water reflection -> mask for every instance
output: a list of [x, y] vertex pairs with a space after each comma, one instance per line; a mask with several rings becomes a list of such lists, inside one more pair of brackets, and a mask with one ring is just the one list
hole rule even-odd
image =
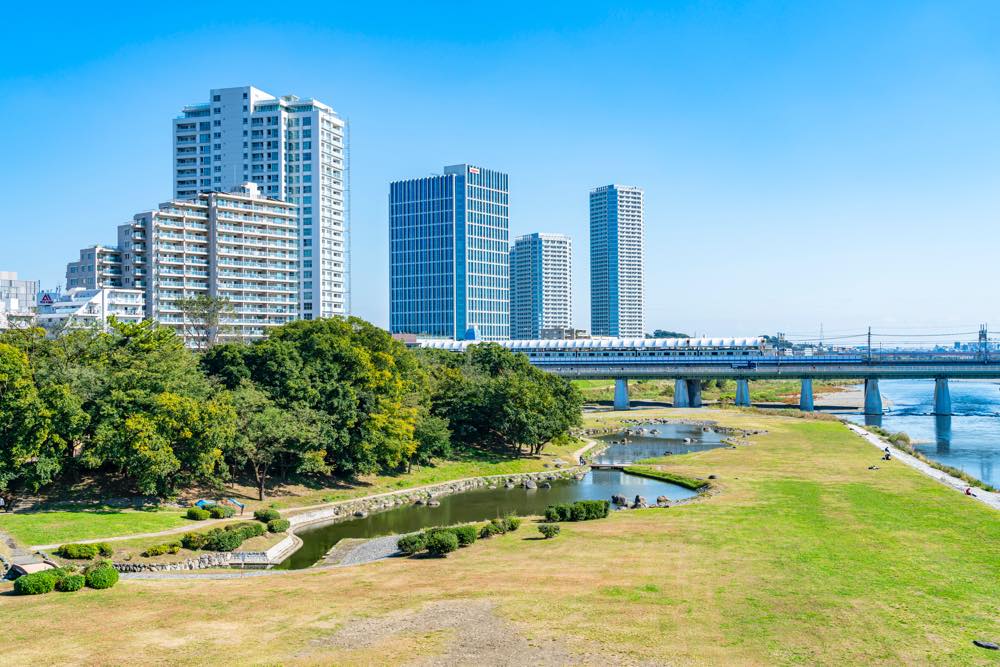
[[952, 419], [951, 415], [937, 415], [935, 419], [936, 452], [940, 455], [945, 455], [950, 454], [952, 433]]

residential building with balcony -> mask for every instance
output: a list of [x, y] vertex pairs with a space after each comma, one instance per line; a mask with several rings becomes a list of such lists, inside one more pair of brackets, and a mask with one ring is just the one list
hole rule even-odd
[[590, 219], [591, 315], [591, 334], [596, 337], [601, 336], [641, 338], [644, 334], [644, 194], [642, 189], [633, 186], [609, 185], [592, 190], [589, 197]]
[[63, 292], [44, 292], [39, 295], [36, 318], [38, 325], [44, 328], [49, 335], [56, 335], [70, 328], [94, 328], [107, 330], [109, 317], [113, 316], [123, 322], [140, 322], [145, 318], [144, 298], [141, 290], [116, 288], [101, 288], [91, 289], [76, 287]]
[[32, 280], [19, 280], [17, 272], [0, 271], [0, 330], [17, 326], [18, 324], [32, 321], [37, 297], [39, 290], [39, 282]]
[[106, 287], [121, 287], [121, 279], [122, 271], [121, 256], [118, 248], [104, 245], [95, 245], [80, 250], [79, 259], [68, 263], [66, 270], [66, 289], [81, 288], [91, 290]]
[[511, 339], [536, 339], [543, 338], [542, 331], [548, 329], [570, 329], [572, 322], [572, 242], [568, 236], [557, 234], [533, 233], [516, 238], [510, 253], [511, 306]]

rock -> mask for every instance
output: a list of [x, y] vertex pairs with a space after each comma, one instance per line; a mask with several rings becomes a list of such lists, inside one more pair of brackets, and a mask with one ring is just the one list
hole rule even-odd
[[515, 485], [511, 482], [508, 481], [504, 486], [505, 489], [511, 489], [515, 488]]
[[665, 495], [661, 495], [657, 497], [657, 504], [658, 506], [662, 506], [667, 504], [670, 502], [668, 497], [664, 496]]
[[543, 464], [543, 468], [549, 468], [551, 464], [545, 463]]
[[536, 489], [537, 485], [535, 481], [534, 480], [529, 478], [524, 481], [524, 488], [529, 489]]
[[428, 507], [436, 507], [441, 505], [440, 501], [436, 499], [429, 499], [426, 503]]
[[709, 476], [708, 474], [708, 479], [712, 480], [717, 479], [717, 476], [714, 474], [710, 474]]
[[649, 506], [645, 498], [639, 495], [636, 495], [632, 507], [633, 509], [646, 508]]
[[611, 500], [613, 505], [620, 506], [624, 506], [628, 504], [628, 502], [624, 495], [618, 494], [613, 495]]
[[543, 482], [540, 486], [540, 488], [545, 489], [550, 489], [552, 486], [550, 482]]
[[688, 444], [692, 443], [692, 439], [690, 438], [684, 438], [683, 442], [686, 444]]
[[982, 640], [973, 640], [973, 645], [983, 648], [993, 650], [1000, 650], [1000, 646], [996, 643], [988, 641]]
[[556, 468], [561, 468], [566, 464], [562, 461], [560, 460], [556, 460], [554, 464]]
[[353, 515], [359, 518], [363, 518], [368, 515], [365, 511], [361, 510], [356, 510]]
[[582, 481], [584, 479], [585, 475], [581, 473], [578, 473], [574, 475], [574, 479], [578, 481]]

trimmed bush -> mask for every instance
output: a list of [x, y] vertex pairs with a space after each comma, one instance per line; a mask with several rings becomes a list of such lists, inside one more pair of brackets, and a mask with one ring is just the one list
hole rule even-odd
[[475, 543], [477, 536], [477, 531], [476, 526], [470, 524], [450, 528], [450, 531], [457, 536], [459, 547], [465, 547]]
[[203, 548], [207, 540], [207, 535], [204, 533], [186, 533], [181, 540], [181, 545], [185, 548], [191, 550], [198, 550]]
[[291, 525], [288, 519], [273, 519], [267, 523], [267, 530], [272, 533], [279, 533], [287, 531]]
[[256, 509], [254, 513], [254, 518], [265, 524], [273, 520], [282, 518], [280, 514], [277, 510], [269, 508]]
[[209, 519], [211, 515], [209, 511], [196, 507], [190, 507], [186, 513], [186, 518], [191, 520], [200, 521]]
[[99, 555], [105, 558], [109, 558], [113, 556], [114, 552], [112, 545], [108, 543], [97, 543], [95, 546], [97, 547]]
[[178, 553], [182, 545], [180, 542], [174, 542], [151, 546], [140, 554], [145, 557], [154, 557], [166, 554], [174, 554]]
[[397, 545], [399, 550], [405, 554], [411, 556], [420, 552], [426, 548], [426, 537], [422, 532], [417, 534], [407, 535], [400, 538]]
[[561, 529], [559, 525], [553, 524], [541, 524], [537, 526], [539, 532], [547, 539], [553, 538], [559, 534]]
[[56, 581], [55, 586], [55, 590], [62, 592], [74, 592], [79, 590], [84, 587], [86, 580], [85, 576], [80, 574], [69, 574]]
[[234, 550], [240, 546], [244, 540], [244, 533], [240, 530], [233, 530], [213, 529], [206, 534], [206, 538], [203, 550], [222, 552], [229, 552]]
[[119, 574], [109, 561], [101, 561], [103, 562], [89, 568], [85, 572], [86, 585], [91, 588], [96, 589], [105, 589], [113, 587], [118, 581]]
[[266, 530], [266, 528], [263, 524], [255, 522], [242, 522], [224, 527], [226, 531], [238, 531], [243, 535], [244, 539], [249, 539], [253, 537], [258, 537], [264, 534]]
[[586, 500], [568, 504], [551, 505], [545, 509], [545, 519], [550, 522], [569, 521], [581, 521], [604, 518], [608, 516], [610, 505], [609, 501], [599, 500]]
[[520, 527], [521, 523], [521, 519], [511, 514], [502, 518], [501, 520], [505, 529], [505, 532], [514, 532]]
[[487, 539], [501, 533], [500, 527], [496, 524], [490, 521], [482, 526], [479, 531], [479, 539]]
[[101, 553], [99, 546], [107, 546], [109, 545], [85, 544], [65, 544], [56, 549], [55, 554], [61, 557], [69, 559], [78, 559], [87, 560], [92, 559]]
[[234, 508], [223, 505], [212, 505], [207, 509], [212, 519], [220, 519], [232, 517], [235, 513]]
[[61, 577], [61, 571], [55, 570], [48, 570], [21, 576], [14, 581], [14, 592], [19, 595], [36, 595], [45, 594], [53, 591], [57, 582]]
[[438, 530], [433, 532], [428, 536], [426, 547], [429, 553], [434, 556], [442, 557], [446, 557], [448, 553], [452, 552], [458, 549], [459, 544], [458, 539], [453, 532], [444, 530]]

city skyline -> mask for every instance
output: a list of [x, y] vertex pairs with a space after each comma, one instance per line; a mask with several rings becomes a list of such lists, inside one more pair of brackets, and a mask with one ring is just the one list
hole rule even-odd
[[[216, 85], [254, 85], [277, 94], [299, 91], [325, 101], [352, 125], [352, 211], [355, 257], [354, 313], [386, 327], [389, 312], [385, 184], [462, 160], [490, 165], [511, 175], [511, 236], [544, 229], [576, 239], [574, 325], [590, 329], [587, 211], [581, 193], [608, 181], [637, 183], [648, 193], [647, 328], [722, 335], [835, 330], [880, 327], [966, 325], [1000, 320], [991, 287], [996, 208], [991, 196], [1000, 138], [994, 123], [1000, 104], [991, 73], [1000, 56], [989, 35], [990, 17], [961, 5], [867, 6], [856, 2], [836, 12], [819, 8], [720, 7], [710, 12], [696, 5], [575, 13], [553, 7], [484, 20], [485, 9], [471, 9], [461, 26], [402, 9], [376, 21], [356, 10], [318, 12], [311, 24], [284, 21], [279, 28], [287, 40], [258, 54], [252, 46], [278, 31], [252, 12], [230, 23], [186, 28], [163, 12], [149, 17], [175, 27], [148, 42], [130, 16], [67, 16], [50, 24], [53, 49], [40, 57], [17, 30], [8, 45], [10, 70], [0, 76], [0, 92], [9, 100], [33, 100], [33, 109], [0, 130], [12, 156], [0, 169], [13, 197], [2, 218], [1, 267], [51, 288], [64, 280], [65, 263], [89, 244], [114, 244], [108, 230], [145, 206], [168, 199], [170, 135], [163, 122]], [[623, 72], [641, 82], [630, 96], [591, 95], [592, 80]], [[596, 161], [583, 137], [599, 125], [602, 152]], [[455, 113], [455, 93], [460, 91], [467, 113]], [[675, 276], [692, 278], [681, 290]], [[890, 293], [893, 299], [859, 298]]]

